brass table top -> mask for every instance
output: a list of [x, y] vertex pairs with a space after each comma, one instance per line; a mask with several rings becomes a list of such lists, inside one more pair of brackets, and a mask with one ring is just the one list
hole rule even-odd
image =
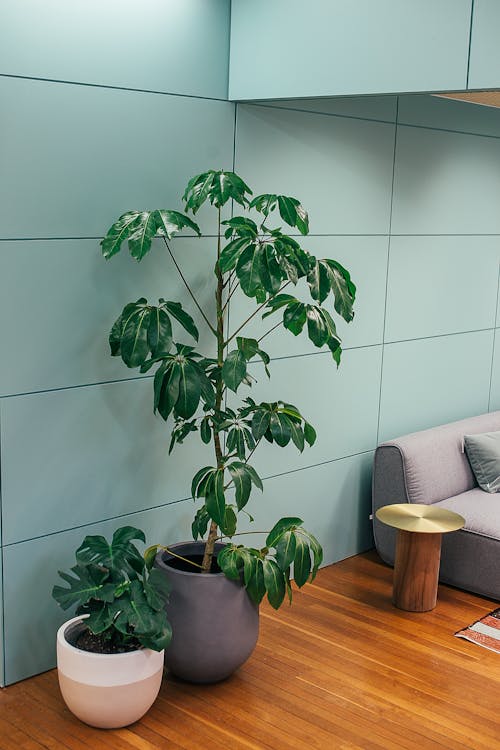
[[458, 514], [443, 508], [436, 508], [432, 505], [403, 503], [384, 506], [376, 511], [376, 517], [382, 522], [390, 526], [406, 531], [422, 533], [444, 533], [459, 530], [465, 525], [465, 519]]

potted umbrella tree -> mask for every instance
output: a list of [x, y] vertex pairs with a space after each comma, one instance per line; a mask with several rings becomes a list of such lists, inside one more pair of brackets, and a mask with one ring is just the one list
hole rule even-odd
[[[169, 615], [174, 635], [166, 657], [169, 668], [182, 678], [205, 683], [225, 678], [248, 657], [256, 643], [258, 631], [258, 606], [265, 595], [275, 609], [292, 596], [291, 578], [300, 587], [314, 578], [322, 559], [322, 548], [297, 517], [280, 518], [264, 536], [262, 546], [245, 546], [237, 529], [241, 511], [246, 512], [251, 493], [264, 488], [251, 459], [263, 441], [302, 450], [315, 442], [316, 432], [296, 406], [285, 401], [257, 402], [251, 397], [252, 361], [261, 361], [269, 377], [272, 357], [264, 348], [266, 335], [280, 325], [295, 336], [305, 331], [315, 347], [327, 347], [338, 367], [342, 353], [333, 315], [337, 313], [347, 322], [353, 320], [354, 285], [347, 270], [335, 260], [315, 258], [296, 238], [309, 234], [308, 214], [296, 198], [274, 194], [253, 195], [246, 183], [233, 172], [211, 170], [191, 178], [184, 193], [185, 213], [164, 209], [126, 212], [113, 224], [101, 243], [105, 259], [113, 257], [126, 241], [131, 255], [140, 262], [151, 249], [154, 237], [164, 242], [173, 265], [186, 287], [186, 300], [195, 306], [214, 341], [213, 352], [197, 351], [198, 329], [181, 301], [160, 299], [155, 305], [142, 298], [126, 304], [110, 332], [111, 355], [121, 357], [125, 365], [146, 374], [154, 368], [153, 409], [163, 420], [172, 422], [170, 452], [193, 435], [213, 446], [213, 463], [193, 472], [190, 491], [198, 505], [192, 525], [193, 542], [165, 547], [156, 544], [146, 555], [168, 574], [172, 587]], [[182, 262], [175, 259], [170, 240], [184, 229], [201, 237], [201, 231], [193, 217], [205, 203], [212, 207], [218, 220], [213, 252], [215, 311], [212, 317], [205, 312], [182, 272]], [[254, 301], [256, 307], [244, 323], [228, 327], [228, 310], [237, 293]], [[245, 326], [259, 316], [264, 324], [259, 338], [245, 336]], [[223, 208], [230, 203], [242, 211], [224, 219]], [[173, 320], [184, 335], [174, 342]], [[305, 302], [293, 291], [304, 288], [308, 298]], [[289, 225], [290, 235], [275, 224]]]

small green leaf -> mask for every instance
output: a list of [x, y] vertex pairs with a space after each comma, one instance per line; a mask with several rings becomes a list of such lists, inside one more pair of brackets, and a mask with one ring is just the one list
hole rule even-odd
[[255, 410], [252, 420], [252, 425], [251, 425], [253, 437], [257, 440], [261, 439], [267, 431], [270, 425], [271, 413], [262, 409]]
[[210, 423], [210, 417], [208, 416], [201, 421], [200, 428], [200, 435], [202, 440], [205, 444], [209, 444], [211, 440], [212, 433]]
[[128, 238], [128, 244], [131, 255], [139, 262], [150, 250], [152, 240], [156, 233], [157, 227], [157, 218], [156, 211], [142, 211], [137, 218], [137, 223], [132, 233]]
[[298, 587], [302, 587], [308, 580], [311, 569], [311, 564], [309, 547], [303, 538], [298, 533], [296, 536], [296, 547], [294, 559], [294, 580]]
[[281, 537], [275, 546], [276, 546], [276, 562], [284, 573], [288, 569], [294, 560], [296, 548], [296, 537], [294, 531], [286, 531]]
[[245, 464], [238, 462], [233, 462], [227, 466], [235, 487], [235, 499], [238, 510], [241, 510], [247, 503], [250, 496], [252, 483], [251, 476]]
[[282, 535], [283, 534], [288, 531], [293, 530], [297, 527], [302, 525], [303, 523], [302, 519], [295, 517], [286, 517], [279, 520], [271, 530], [266, 539], [266, 547], [275, 547]]
[[232, 507], [226, 505], [225, 512], [224, 521], [221, 525], [221, 530], [223, 534], [227, 537], [231, 537], [235, 534], [236, 530], [237, 522], [237, 518], [235, 513]]
[[295, 227], [297, 219], [297, 214], [294, 203], [293, 199], [285, 196], [279, 195], [278, 200], [279, 213], [280, 213], [282, 219], [290, 226]]
[[126, 365], [130, 368], [140, 366], [147, 358], [149, 350], [148, 341], [147, 337], [150, 317], [150, 308], [140, 306], [129, 317], [124, 326], [120, 346], [122, 358]]
[[136, 221], [140, 214], [140, 211], [131, 211], [124, 214], [112, 225], [107, 234], [101, 242], [102, 253], [107, 260], [120, 251], [122, 243], [132, 234], [136, 226]]
[[240, 350], [233, 350], [227, 355], [222, 368], [222, 378], [227, 387], [236, 392], [239, 386], [246, 376], [247, 372], [247, 368], [245, 355]]
[[271, 559], [264, 559], [262, 562], [265, 585], [269, 602], [274, 609], [278, 609], [282, 603], [286, 593], [286, 587], [284, 575], [275, 561]]
[[232, 580], [238, 580], [240, 577], [240, 558], [238, 550], [231, 545], [228, 545], [219, 552], [217, 559], [219, 566], [226, 576], [227, 577]]
[[157, 211], [155, 216], [158, 228], [158, 234], [166, 236], [169, 239], [185, 227], [192, 229], [198, 236], [202, 236], [200, 230], [197, 224], [184, 214], [176, 211], [161, 209]]
[[270, 428], [271, 434], [274, 440], [280, 447], [284, 447], [290, 442], [291, 434], [290, 424], [286, 415], [279, 413], [271, 413]]
[[306, 422], [304, 424], [304, 437], [309, 446], [312, 446], [316, 440], [317, 435], [315, 429], [310, 423]]
[[211, 518], [220, 526], [224, 525], [226, 507], [225, 502], [224, 490], [223, 471], [218, 469], [213, 484], [206, 496], [206, 504], [207, 510]]
[[148, 345], [153, 358], [160, 354], [164, 354], [168, 353], [172, 345], [172, 328], [170, 318], [163, 308], [159, 307], [151, 307], [147, 337]]
[[283, 319], [284, 327], [292, 332], [296, 336], [302, 332], [306, 319], [306, 305], [298, 301], [289, 303], [284, 312]]
[[164, 303], [164, 307], [197, 342], [199, 338], [198, 330], [191, 316], [182, 309], [181, 303], [168, 301]]

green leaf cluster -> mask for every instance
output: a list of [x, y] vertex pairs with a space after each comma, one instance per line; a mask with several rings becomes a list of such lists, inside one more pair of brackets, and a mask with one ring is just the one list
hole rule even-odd
[[51, 594], [64, 611], [76, 605], [76, 615], [88, 615], [84, 623], [93, 634], [101, 634], [118, 646], [137, 641], [144, 647], [160, 651], [169, 645], [171, 638], [171, 629], [166, 614], [165, 605], [168, 598], [169, 586], [166, 578], [162, 572], [148, 566], [132, 540], [145, 541], [144, 533], [136, 528], [128, 526], [116, 529], [110, 543], [102, 536], [86, 536], [76, 553], [76, 563], [69, 572], [59, 571], [60, 576], [68, 586], [55, 585]]
[[[173, 342], [171, 317], [175, 318], [185, 331], [197, 341], [199, 337], [198, 329], [190, 315], [184, 311], [181, 304], [177, 302], [166, 301], [160, 297], [158, 306], [149, 305], [145, 298], [140, 298], [135, 302], [127, 304], [113, 325], [109, 337], [109, 342], [112, 356], [120, 356], [124, 362], [129, 368], [138, 367], [144, 372], [170, 352]], [[151, 361], [146, 359], [151, 355]]]
[[219, 566], [228, 578], [242, 581], [253, 601], [258, 605], [266, 595], [271, 606], [277, 610], [287, 596], [291, 604], [293, 593], [291, 583], [292, 577], [299, 588], [313, 580], [323, 559], [321, 546], [315, 537], [304, 529], [300, 518], [281, 518], [269, 533], [262, 550], [231, 544], [222, 549], [218, 556]]

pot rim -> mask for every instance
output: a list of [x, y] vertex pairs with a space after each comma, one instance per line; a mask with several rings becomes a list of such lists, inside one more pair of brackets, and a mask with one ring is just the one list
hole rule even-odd
[[[169, 549], [176, 550], [176, 548], [188, 545], [197, 545], [200, 547], [204, 547], [204, 541], [194, 540], [190, 541], [177, 542], [173, 544], [165, 545], [168, 549], [160, 549], [157, 553], [156, 558], [163, 568], [167, 568], [169, 572], [172, 571], [177, 575], [188, 576], [200, 576], [200, 572], [198, 570], [188, 571], [180, 570], [169, 565], [163, 560], [163, 556], [169, 554]], [[227, 577], [221, 569], [217, 572], [210, 571], [204, 575], [208, 577], [221, 576]], [[227, 546], [221, 542], [217, 542], [215, 546], [217, 548], [218, 546], [222, 547]], [[172, 555], [170, 556], [173, 558], [176, 556]]]
[[[66, 621], [58, 628], [57, 635], [57, 643], [71, 652], [79, 654], [84, 654], [90, 659], [100, 659], [104, 657], [123, 660], [127, 657], [141, 653], [147, 653], [153, 650], [144, 647], [123, 653], [119, 653], [105, 654], [90, 652], [72, 645], [66, 638], [66, 632], [70, 626], [79, 622], [82, 622], [89, 617], [89, 614], [76, 616]], [[153, 652], [157, 654], [162, 652]]]

